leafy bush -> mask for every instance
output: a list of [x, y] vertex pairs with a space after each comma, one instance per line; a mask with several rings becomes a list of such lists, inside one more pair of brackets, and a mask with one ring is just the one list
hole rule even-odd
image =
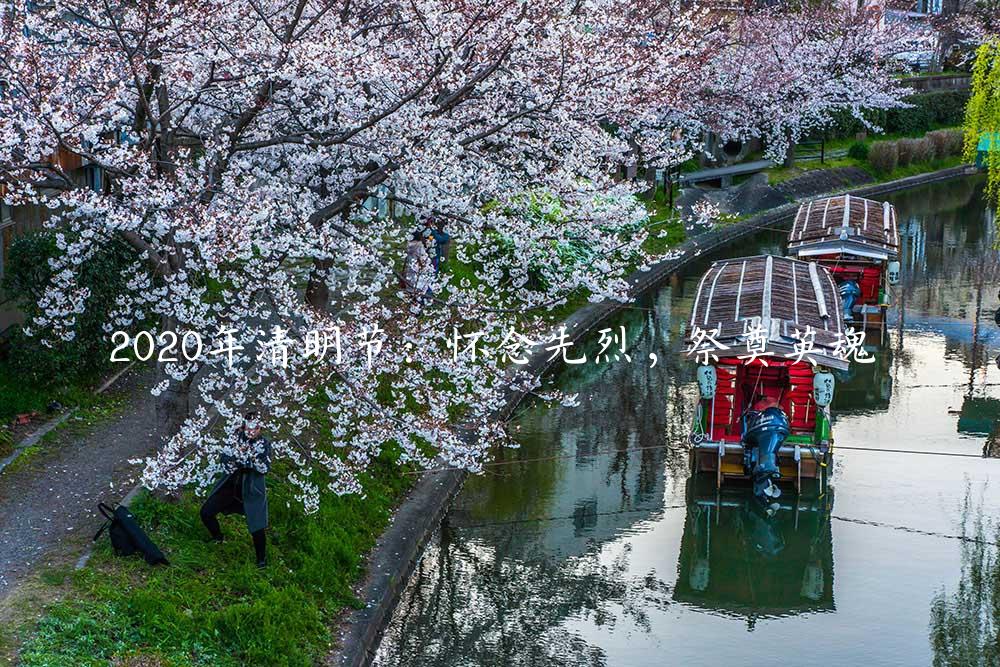
[[[39, 386], [57, 386], [92, 376], [105, 368], [111, 347], [109, 338], [102, 328], [125, 279], [122, 275], [132, 260], [130, 250], [108, 243], [104, 249], [81, 266], [78, 277], [78, 285], [90, 291], [85, 312], [78, 318], [74, 341], [54, 343], [52, 348], [43, 346], [38, 338], [27, 336], [18, 328], [11, 337], [11, 353], [8, 363], [13, 373], [23, 381]], [[29, 323], [41, 312], [37, 304], [53, 274], [48, 260], [58, 255], [55, 236], [51, 231], [31, 233], [16, 239], [10, 246], [3, 283], [4, 289], [17, 303]]]
[[912, 142], [912, 162], [917, 163], [926, 163], [935, 159], [936, 155], [933, 143], [925, 137], [924, 138], [908, 140]]
[[927, 133], [925, 138], [931, 143], [934, 151], [934, 156], [937, 160], [952, 156], [960, 155], [962, 151], [964, 136], [962, 130], [938, 130]]
[[913, 139], [901, 139], [896, 142], [897, 152], [897, 159], [898, 165], [904, 167], [909, 165], [914, 161], [914, 157], [916, 150], [915, 144], [917, 140]]
[[868, 158], [869, 150], [867, 143], [858, 141], [851, 144], [848, 150], [848, 157], [865, 162]]
[[888, 173], [894, 170], [898, 165], [899, 159], [897, 143], [892, 141], [880, 141], [873, 143], [869, 149], [868, 161], [875, 170], [881, 173]]
[[0, 456], [5, 456], [11, 452], [13, 448], [13, 434], [10, 428], [3, 424], [0, 424]]
[[915, 106], [905, 108], [891, 109], [887, 111], [886, 118], [885, 131], [890, 134], [916, 135], [925, 132], [931, 128], [934, 121], [934, 115], [924, 104], [914, 104], [915, 100], [912, 96], [905, 101]]
[[[843, 109], [832, 113], [833, 121], [824, 129], [825, 135], [828, 139], [832, 139], [854, 137], [859, 133], [867, 130], [866, 126], [847, 109]], [[881, 110], [866, 109], [861, 112], [865, 119], [877, 126], [885, 127], [885, 111]], [[816, 136], [810, 138], [820, 138]]]
[[[887, 133], [896, 134], [918, 135], [936, 126], [958, 126], [963, 123], [965, 108], [969, 98], [968, 91], [937, 91], [912, 95], [905, 100], [912, 107], [886, 110], [864, 109], [862, 114], [868, 121], [881, 128]], [[832, 121], [824, 130], [828, 139], [846, 138], [853, 137], [866, 129], [863, 123], [853, 116], [849, 110], [845, 109], [832, 113]]]
[[931, 112], [934, 123], [939, 125], [954, 126], [961, 125], [964, 120], [966, 106], [970, 95], [968, 91], [941, 91], [919, 95], [920, 103], [925, 106]]
[[886, 112], [884, 128], [887, 133], [897, 134], [916, 135], [931, 129], [935, 125], [957, 126], [962, 124], [969, 93], [965, 91], [940, 91], [909, 96], [904, 101], [913, 106], [908, 108], [892, 109]]

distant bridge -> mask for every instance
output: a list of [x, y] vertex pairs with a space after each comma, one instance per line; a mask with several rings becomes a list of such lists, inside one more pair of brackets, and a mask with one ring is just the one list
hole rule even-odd
[[681, 186], [687, 186], [702, 182], [718, 180], [725, 186], [731, 184], [732, 177], [756, 173], [775, 166], [772, 160], [758, 160], [756, 161], [740, 163], [729, 166], [705, 169], [693, 172], [679, 173], [678, 181]]

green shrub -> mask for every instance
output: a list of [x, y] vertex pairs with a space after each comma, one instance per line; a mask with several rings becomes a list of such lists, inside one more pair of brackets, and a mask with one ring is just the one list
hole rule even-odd
[[[868, 130], [866, 126], [847, 109], [837, 110], [832, 115], [833, 121], [823, 130], [827, 139], [833, 139], [855, 137], [858, 133]], [[885, 127], [885, 110], [864, 109], [861, 113], [865, 119], [877, 126]], [[811, 138], [820, 138], [816, 136]]]
[[912, 149], [912, 162], [917, 163], [926, 163], [935, 159], [936, 155], [933, 143], [925, 137], [923, 138], [910, 140]]
[[880, 141], [872, 144], [869, 150], [868, 160], [872, 167], [877, 171], [881, 173], [888, 173], [894, 170], [898, 165], [898, 152], [897, 143], [893, 141]]
[[897, 154], [897, 160], [898, 166], [909, 166], [914, 160], [914, 156], [916, 151], [915, 142], [918, 140], [912, 139], [901, 139], [896, 142]]
[[938, 130], [927, 133], [925, 138], [932, 144], [935, 158], [940, 159], [953, 156], [960, 155], [962, 151], [964, 136], [961, 130], [945, 129], [947, 130]]
[[865, 162], [868, 158], [869, 150], [867, 143], [858, 141], [851, 144], [848, 150], [848, 157]]
[[920, 103], [929, 110], [933, 118], [933, 122], [939, 125], [952, 126], [957, 126], [962, 124], [964, 120], [965, 110], [970, 95], [968, 91], [940, 91], [919, 95]]
[[914, 135], [923, 133], [930, 129], [934, 121], [933, 113], [922, 104], [916, 103], [912, 96], [905, 101], [915, 106], [907, 108], [891, 109], [887, 111], [886, 118], [885, 131], [890, 134]]
[[[935, 126], [958, 126], [963, 123], [965, 108], [969, 98], [968, 91], [937, 91], [912, 95], [905, 100], [912, 107], [886, 110], [865, 109], [861, 112], [865, 119], [891, 134], [919, 135]], [[843, 109], [832, 113], [832, 121], [824, 129], [827, 139], [849, 138], [855, 136], [866, 129], [863, 123], [852, 115], [851, 110]]]
[[[51, 348], [42, 345], [39, 338], [25, 335], [19, 327], [11, 337], [11, 353], [7, 364], [20, 381], [39, 387], [48, 387], [71, 383], [93, 376], [107, 367], [111, 346], [109, 337], [102, 328], [125, 281], [122, 274], [132, 261], [131, 253], [124, 247], [109, 243], [92, 258], [80, 266], [78, 285], [91, 291], [84, 313], [79, 316], [73, 341], [56, 341]], [[37, 304], [53, 274], [48, 260], [59, 255], [54, 233], [45, 230], [18, 237], [10, 247], [2, 286], [24, 313], [28, 323], [41, 312]]]
[[0, 424], [0, 457], [5, 456], [13, 450], [13, 434], [10, 428], [9, 428], [4, 424]]
[[904, 101], [912, 106], [905, 108], [891, 109], [886, 112], [884, 128], [887, 133], [894, 134], [916, 135], [925, 132], [935, 126], [955, 126], [963, 124], [965, 107], [969, 97], [968, 91], [940, 91], [909, 96]]

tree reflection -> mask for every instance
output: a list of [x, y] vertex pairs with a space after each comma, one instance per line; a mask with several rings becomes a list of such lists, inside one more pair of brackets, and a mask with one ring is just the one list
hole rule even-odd
[[951, 592], [943, 590], [935, 597], [931, 605], [930, 640], [934, 656], [933, 667], [995, 667], [1000, 664], [1000, 559], [1000, 525], [985, 515], [982, 502], [974, 503], [971, 498], [971, 491], [967, 489], [961, 515], [961, 574], [957, 589]]
[[558, 667], [605, 665], [605, 654], [566, 626], [567, 620], [585, 620], [601, 628], [624, 620], [648, 632], [647, 606], [669, 599], [669, 587], [652, 573], [642, 576], [629, 573], [629, 548], [607, 561], [597, 550], [566, 559], [537, 554], [535, 558], [507, 556], [511, 543], [522, 539], [523, 527], [497, 526], [484, 538], [466, 536], [484, 529], [452, 529], [443, 525], [436, 543], [429, 547], [394, 615], [403, 622], [393, 624], [383, 644], [375, 665], [540, 665]]
[[[679, 323], [669, 316], [678, 296], [668, 288], [624, 311], [612, 326], [625, 326], [632, 360], [567, 367], [558, 375], [558, 385], [581, 393], [582, 406], [570, 409], [527, 408], [518, 418], [515, 433], [522, 446], [485, 475], [470, 479], [441, 529], [437, 541], [428, 547], [402, 598], [375, 663], [383, 667], [398, 665], [604, 665], [604, 652], [575, 633], [571, 625], [581, 621], [597, 627], [612, 627], [620, 623], [648, 631], [650, 606], [670, 604], [670, 588], [652, 572], [640, 574], [629, 571], [630, 546], [613, 542], [638, 523], [663, 513], [666, 481], [686, 477], [686, 438], [691, 404], [690, 371], [679, 359]], [[657, 353], [660, 361], [651, 369], [648, 354]], [[589, 358], [597, 350], [583, 347]]]

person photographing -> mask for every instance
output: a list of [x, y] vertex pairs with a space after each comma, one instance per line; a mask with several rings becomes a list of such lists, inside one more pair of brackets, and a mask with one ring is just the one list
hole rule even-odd
[[225, 475], [214, 487], [201, 508], [199, 516], [216, 543], [224, 540], [217, 517], [219, 513], [244, 515], [253, 543], [258, 568], [266, 567], [266, 529], [268, 525], [268, 513], [266, 483], [266, 475], [270, 468], [271, 450], [270, 441], [261, 435], [261, 423], [258, 412], [249, 412], [244, 415], [244, 422], [238, 434], [233, 454], [223, 453], [219, 460], [225, 471]]

